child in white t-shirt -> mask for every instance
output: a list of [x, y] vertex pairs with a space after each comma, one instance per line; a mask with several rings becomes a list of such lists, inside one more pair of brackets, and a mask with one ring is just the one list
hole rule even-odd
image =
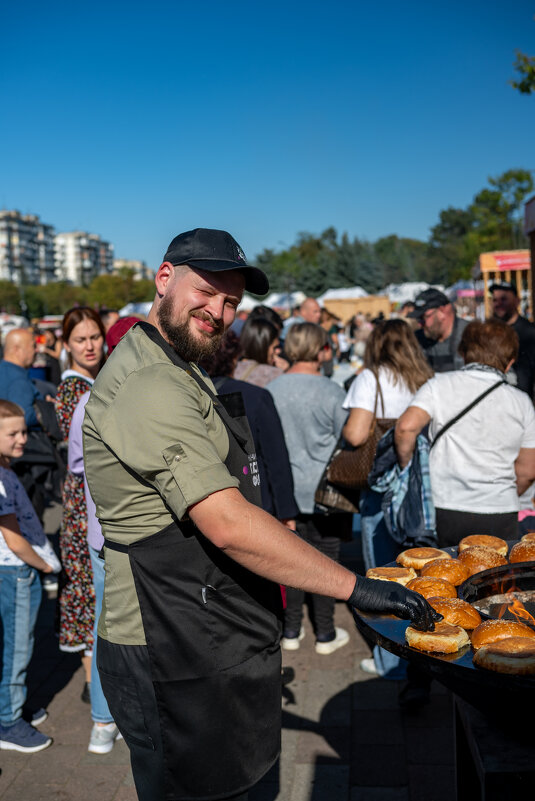
[[47, 718], [46, 712], [42, 709], [34, 716], [31, 725], [22, 719], [22, 709], [27, 696], [26, 673], [33, 649], [35, 625], [41, 599], [41, 587], [38, 571], [45, 573], [58, 572], [60, 565], [23, 487], [10, 466], [11, 459], [22, 456], [27, 439], [26, 425], [22, 408], [8, 400], [0, 400], [0, 616], [2, 627], [1, 645], [2, 651], [2, 675], [0, 681], [0, 749], [33, 753], [49, 746], [53, 741], [33, 727]]

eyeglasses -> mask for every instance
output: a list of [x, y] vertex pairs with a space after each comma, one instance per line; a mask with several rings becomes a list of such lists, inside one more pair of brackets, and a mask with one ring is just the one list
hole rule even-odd
[[421, 320], [426, 321], [435, 313], [437, 309], [430, 309], [426, 311], [423, 314]]

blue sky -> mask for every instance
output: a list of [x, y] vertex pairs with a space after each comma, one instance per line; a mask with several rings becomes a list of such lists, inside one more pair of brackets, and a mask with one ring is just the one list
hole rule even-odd
[[515, 47], [535, 55], [535, 5], [524, 0], [424, 2], [232, 2], [95, 2], [90, 3], [11, 3], [4, 9], [0, 43], [0, 87], [2, 96], [0, 207], [35, 213], [61, 231], [84, 228], [114, 242], [117, 257], [143, 259], [155, 269], [173, 235], [197, 226], [226, 228], [239, 240], [250, 260], [265, 247], [278, 249], [291, 244], [300, 230], [318, 233], [329, 226], [369, 240], [392, 233], [426, 239], [441, 210], [451, 205], [465, 207], [489, 178], [515, 166], [534, 170], [535, 97], [523, 96], [511, 88]]

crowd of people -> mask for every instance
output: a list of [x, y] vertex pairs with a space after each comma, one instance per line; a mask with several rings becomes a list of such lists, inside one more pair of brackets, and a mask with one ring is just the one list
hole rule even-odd
[[[359, 578], [352, 593], [339, 559], [341, 537], [352, 532], [351, 514], [331, 514], [316, 503], [315, 491], [336, 447], [359, 448], [368, 440], [377, 418], [391, 419], [391, 466], [382, 475], [375, 464], [369, 487], [360, 492], [360, 524], [365, 568], [391, 562], [406, 543], [419, 544], [419, 532], [394, 530], [385, 511], [386, 482], [408, 470], [429, 470], [431, 493], [431, 531], [439, 546], [456, 544], [466, 533], [489, 533], [513, 540], [521, 527], [535, 526], [533, 491], [535, 479], [535, 326], [521, 316], [515, 286], [504, 283], [491, 286], [494, 316], [485, 322], [460, 319], [447, 296], [431, 287], [389, 319], [356, 315], [344, 324], [309, 297], [285, 319], [263, 304], [232, 323], [242, 290], [241, 273], [257, 292], [265, 286], [257, 273], [237, 256], [235, 266], [215, 268], [201, 259], [180, 259], [183, 240], [175, 238], [156, 277], [157, 297], [148, 322], [78, 306], [65, 313], [61, 331], [11, 330], [5, 338], [0, 366], [0, 614], [3, 628], [0, 692], [0, 746], [30, 753], [48, 747], [52, 741], [37, 728], [47, 711], [26, 709], [25, 673], [33, 650], [33, 632], [43, 587], [58, 590], [59, 649], [80, 653], [86, 675], [82, 699], [92, 706], [89, 752], [106, 754], [123, 734], [130, 749], [140, 799], [162, 783], [164, 746], [152, 730], [138, 735], [123, 708], [139, 702], [127, 693], [129, 673], [112, 673], [120, 661], [155, 638], [173, 587], [153, 553], [145, 564], [143, 533], [162, 542], [159, 559], [170, 558], [166, 538], [171, 532], [191, 556], [193, 539], [199, 540], [198, 573], [182, 575], [187, 591], [198, 585], [205, 608], [214, 608], [219, 573], [230, 574], [240, 590], [258, 572], [257, 584], [247, 597], [236, 595], [258, 627], [274, 627], [256, 602], [274, 580], [282, 616], [281, 649], [298, 650], [303, 638], [304, 601], [307, 594], [317, 653], [326, 657], [349, 642], [349, 633], [333, 624], [336, 599], [385, 608]], [[238, 483], [242, 494], [283, 525], [275, 530], [261, 517], [264, 545], [239, 545], [212, 521], [234, 519], [225, 504], [234, 504], [250, 528], [256, 519], [236, 496]], [[160, 705], [177, 705], [167, 694], [185, 678], [203, 677], [209, 693], [224, 690], [186, 663], [181, 672], [155, 681]], [[44, 535], [41, 518], [44, 506], [54, 500], [63, 504], [58, 556]], [[377, 647], [362, 669], [392, 678], [405, 674], [398, 658]], [[316, 558], [280, 533], [291, 532], [325, 558], [312, 572], [331, 571], [331, 579], [305, 579], [296, 564]], [[230, 652], [243, 644], [223, 627], [212, 631], [218, 667], [231, 666]], [[231, 775], [221, 791], [241, 799], [253, 778]], [[125, 520], [144, 504], [137, 535], [120, 544]], [[273, 652], [256, 674], [272, 684], [281, 666]], [[169, 582], [165, 603], [151, 607], [154, 577]], [[146, 736], [163, 757], [156, 766], [147, 767], [142, 746]], [[172, 323], [179, 283], [188, 303], [179, 327]], [[333, 377], [343, 361], [356, 368], [344, 389]], [[174, 439], [167, 401], [190, 439]], [[209, 794], [208, 777], [196, 772], [197, 752], [189, 764], [203, 793]], [[195, 663], [209, 658], [180, 630]], [[196, 797], [185, 779], [172, 778], [177, 792]], [[138, 443], [146, 434], [158, 456], [154, 462]], [[190, 462], [192, 474], [203, 475], [203, 491], [182, 473]], [[136, 651], [140, 685], [146, 672], [144, 651]], [[174, 391], [177, 367], [186, 373], [180, 395]], [[178, 614], [192, 612], [189, 599], [169, 608]], [[211, 341], [210, 347], [198, 348], [190, 328]], [[191, 411], [199, 406], [207, 436], [200, 437], [198, 416]], [[396, 600], [399, 608], [416, 603], [410, 593]], [[297, 566], [291, 568], [279, 554], [286, 548]], [[156, 713], [142, 707], [149, 731]], [[141, 621], [137, 600], [153, 616]], [[131, 443], [120, 423], [129, 419]], [[30, 373], [38, 352], [40, 373]], [[245, 647], [243, 662], [256, 652]], [[188, 713], [193, 697], [182, 700]], [[409, 614], [429, 615], [426, 607]], [[146, 386], [159, 387], [153, 398]]]

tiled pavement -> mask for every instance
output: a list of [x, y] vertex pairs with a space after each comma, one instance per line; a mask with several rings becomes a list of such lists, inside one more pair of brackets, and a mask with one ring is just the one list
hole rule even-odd
[[[436, 801], [450, 801], [454, 796], [452, 712], [451, 697], [435, 683], [430, 704], [417, 714], [401, 713], [397, 704], [398, 684], [374, 678], [360, 671], [359, 661], [370, 652], [355, 628], [345, 604], [337, 604], [336, 623], [351, 631], [350, 644], [329, 656], [316, 656], [311, 628], [306, 624], [306, 635], [299, 651], [284, 653], [284, 663], [295, 667], [296, 680], [284, 690], [281, 762], [250, 792], [251, 801]], [[129, 766], [126, 746], [121, 740], [109, 755], [93, 756], [86, 751], [91, 726], [89, 707], [79, 699], [84, 680], [77, 656], [59, 654], [53, 629], [54, 600], [46, 600], [42, 606], [35, 654], [30, 677], [34, 706], [47, 705], [50, 717], [40, 728], [54, 738], [53, 747], [34, 755], [0, 751], [0, 800], [10, 801], [135, 801], [136, 795]], [[352, 567], [359, 556], [354, 545], [345, 548], [345, 559]]]

